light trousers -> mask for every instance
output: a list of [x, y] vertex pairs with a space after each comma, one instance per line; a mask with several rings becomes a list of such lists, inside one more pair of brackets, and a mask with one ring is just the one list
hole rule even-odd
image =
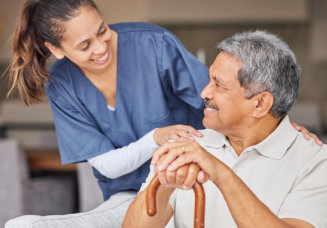
[[133, 191], [128, 191], [115, 194], [109, 199], [103, 203], [98, 207], [88, 212], [70, 214], [62, 215], [50, 215], [46, 216], [28, 215], [21, 216], [10, 220], [6, 223], [5, 228], [120, 228], [125, 215], [128, 208], [131, 202], [136, 198], [137, 192]]

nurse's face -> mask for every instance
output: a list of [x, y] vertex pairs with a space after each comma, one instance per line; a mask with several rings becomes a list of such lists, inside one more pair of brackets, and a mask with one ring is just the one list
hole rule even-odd
[[77, 65], [84, 73], [90, 73], [95, 74], [100, 73], [108, 69], [112, 64], [114, 56], [115, 43], [111, 42], [114, 34], [109, 28], [97, 10], [88, 6], [83, 6], [79, 11], [78, 15], [68, 21], [63, 23], [64, 32], [61, 42], [61, 53], [64, 55]]

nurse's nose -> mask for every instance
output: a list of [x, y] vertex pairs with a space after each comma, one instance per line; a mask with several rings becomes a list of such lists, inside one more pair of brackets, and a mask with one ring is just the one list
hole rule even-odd
[[100, 39], [96, 39], [94, 45], [94, 54], [102, 54], [106, 51], [107, 47], [107, 46], [106, 42]]

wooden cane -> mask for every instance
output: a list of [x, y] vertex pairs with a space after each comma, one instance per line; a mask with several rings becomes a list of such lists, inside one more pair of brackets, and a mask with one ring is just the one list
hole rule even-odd
[[[203, 228], [204, 226], [205, 203], [205, 193], [202, 184], [196, 182], [193, 186], [193, 188], [195, 196], [195, 203], [194, 224], [194, 228]], [[154, 216], [156, 213], [156, 194], [160, 184], [158, 176], [156, 176], [158, 175], [154, 176], [146, 190], [146, 202], [147, 214], [150, 216]]]

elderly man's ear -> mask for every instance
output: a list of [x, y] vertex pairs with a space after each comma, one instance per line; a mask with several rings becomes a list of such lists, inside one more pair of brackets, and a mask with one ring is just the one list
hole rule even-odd
[[257, 118], [261, 118], [268, 114], [273, 104], [274, 99], [272, 94], [268, 92], [263, 92], [259, 94], [258, 94], [251, 98], [252, 101], [253, 99], [253, 117]]

